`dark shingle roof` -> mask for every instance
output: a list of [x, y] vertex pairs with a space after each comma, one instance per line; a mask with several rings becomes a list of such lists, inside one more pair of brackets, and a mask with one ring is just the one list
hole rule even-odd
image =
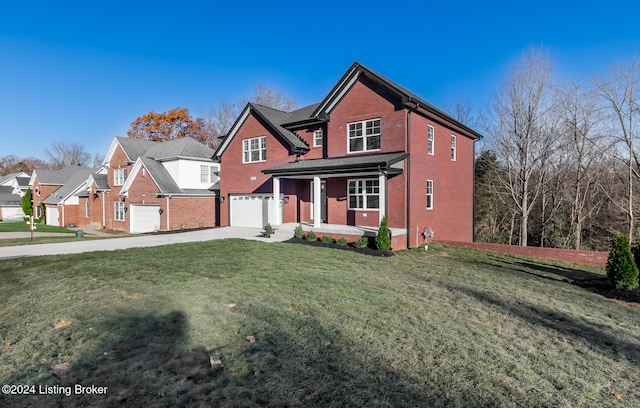
[[292, 150], [301, 150], [305, 151], [309, 149], [309, 146], [294, 133], [284, 128], [282, 125], [289, 122], [290, 113], [289, 113], [272, 108], [252, 103], [249, 104], [253, 109], [256, 112], [274, 128], [292, 148]]
[[92, 176], [98, 190], [109, 190], [110, 188], [109, 184], [108, 183], [108, 179], [106, 174], [93, 174]]
[[308, 175], [328, 173], [352, 173], [366, 171], [388, 170], [394, 164], [406, 158], [410, 154], [403, 152], [395, 152], [391, 153], [384, 153], [359, 155], [331, 158], [304, 160], [288, 163], [263, 170], [264, 174], [285, 175], [292, 175], [301, 174]]
[[136, 161], [139, 156], [143, 155], [146, 151], [157, 143], [157, 142], [132, 138], [116, 137], [120, 145], [131, 162]]

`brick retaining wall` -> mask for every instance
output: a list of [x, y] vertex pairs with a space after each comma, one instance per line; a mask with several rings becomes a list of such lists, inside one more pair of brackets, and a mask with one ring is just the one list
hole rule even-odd
[[588, 251], [564, 249], [536, 247], [527, 247], [508, 245], [471, 242], [436, 241], [443, 244], [460, 247], [477, 249], [513, 255], [527, 256], [568, 262], [578, 264], [602, 267], [606, 266], [608, 256], [608, 252]]

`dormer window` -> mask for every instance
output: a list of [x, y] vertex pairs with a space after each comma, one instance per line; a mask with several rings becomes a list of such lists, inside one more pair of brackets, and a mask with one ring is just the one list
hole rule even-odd
[[348, 153], [359, 152], [363, 152], [375, 150], [380, 150], [381, 128], [381, 119], [375, 119], [350, 123], [348, 125]]
[[323, 132], [320, 128], [319, 130], [314, 131], [314, 139], [313, 146], [316, 147], [322, 147], [323, 145]]

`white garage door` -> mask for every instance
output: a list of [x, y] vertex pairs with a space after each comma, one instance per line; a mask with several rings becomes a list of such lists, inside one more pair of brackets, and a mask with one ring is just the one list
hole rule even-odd
[[[273, 223], [274, 218], [273, 209], [273, 195], [230, 195], [230, 225], [234, 226], [262, 228], [269, 222]], [[282, 220], [282, 205], [280, 205], [281, 217]]]
[[160, 229], [160, 215], [159, 213], [160, 205], [130, 205], [130, 233], [143, 233], [156, 231]]
[[46, 209], [46, 225], [60, 226], [60, 220], [59, 207], [51, 207], [47, 206]]
[[3, 207], [1, 212], [3, 221], [14, 220], [23, 220], [24, 216], [24, 213], [21, 207]]

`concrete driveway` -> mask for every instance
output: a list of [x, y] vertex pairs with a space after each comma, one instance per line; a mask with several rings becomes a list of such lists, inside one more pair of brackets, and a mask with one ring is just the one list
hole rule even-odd
[[280, 242], [290, 239], [293, 235], [293, 231], [279, 229], [275, 234], [268, 238], [262, 236], [262, 229], [256, 228], [232, 227], [222, 227], [210, 229], [184, 232], [134, 236], [119, 238], [95, 240], [85, 240], [79, 239], [72, 242], [0, 247], [0, 259], [16, 258], [30, 256], [72, 254], [97, 251], [108, 251], [141, 247], [147, 247], [190, 242], [199, 242], [219, 239], [236, 238], [255, 240], [266, 242]]

